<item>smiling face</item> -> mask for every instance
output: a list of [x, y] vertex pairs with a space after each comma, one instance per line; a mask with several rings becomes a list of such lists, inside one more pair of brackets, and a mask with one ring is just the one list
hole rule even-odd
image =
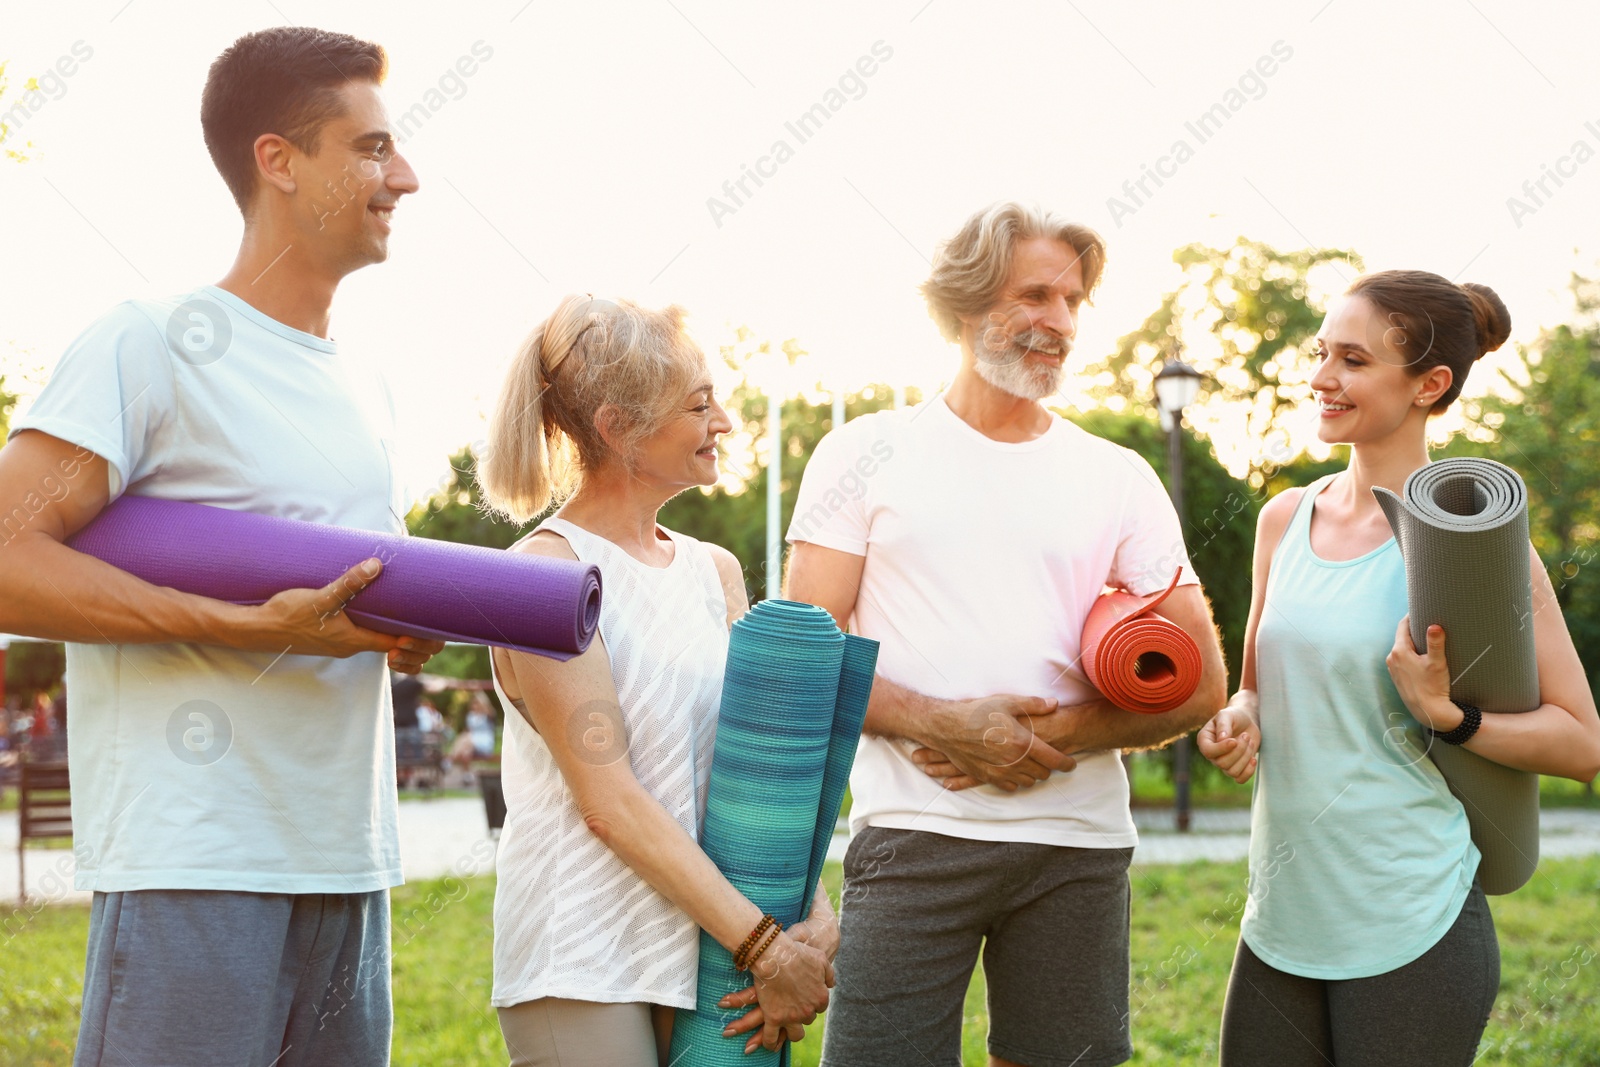
[[637, 476], [673, 491], [699, 486], [715, 485], [719, 476], [717, 445], [718, 437], [732, 429], [729, 417], [714, 395], [708, 375], [699, 380], [667, 416], [661, 426], [637, 445], [632, 457], [632, 471]]
[[1342, 297], [1333, 303], [1317, 336], [1318, 366], [1310, 382], [1320, 404], [1318, 437], [1325, 442], [1355, 444], [1383, 439], [1411, 421], [1422, 428], [1432, 405], [1450, 385], [1451, 371], [1439, 365], [1418, 376], [1411, 373], [1405, 347], [1395, 343], [1402, 335], [1372, 303], [1360, 295]]
[[293, 181], [290, 209], [293, 229], [304, 235], [304, 251], [340, 275], [386, 259], [392, 212], [401, 196], [417, 191], [418, 181], [408, 162], [397, 150], [378, 86], [370, 81], [348, 81], [339, 90], [342, 112], [325, 123], [319, 131], [315, 156], [296, 151], [291, 162]]
[[998, 300], [982, 318], [962, 318], [963, 331], [975, 359], [974, 369], [984, 381], [1003, 392], [1028, 400], [1038, 400], [1058, 393], [1064, 374], [1065, 362], [1074, 341], [1080, 308], [1086, 296], [1079, 254], [1071, 245], [1053, 238], [1022, 239], [1016, 244], [1009, 276]]

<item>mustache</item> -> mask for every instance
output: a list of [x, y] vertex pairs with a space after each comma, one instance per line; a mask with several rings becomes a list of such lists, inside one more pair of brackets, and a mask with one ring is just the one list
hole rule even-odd
[[1026, 350], [1033, 350], [1052, 356], [1065, 356], [1071, 353], [1072, 345], [1070, 341], [1039, 330], [1031, 328], [1013, 337], [1001, 335], [1002, 343], [989, 350], [1012, 353], [1020, 358]]
[[1031, 329], [1012, 340], [1015, 346], [1034, 350], [1050, 355], [1065, 355], [1070, 353], [1072, 344], [1063, 338], [1058, 338], [1041, 331]]

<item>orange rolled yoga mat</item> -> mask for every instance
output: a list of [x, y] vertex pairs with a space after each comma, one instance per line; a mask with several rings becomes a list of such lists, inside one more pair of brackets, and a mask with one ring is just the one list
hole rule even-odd
[[1165, 591], [1141, 597], [1118, 589], [1101, 594], [1087, 617], [1081, 638], [1081, 661], [1091, 683], [1118, 707], [1139, 713], [1160, 714], [1182, 705], [1195, 692], [1203, 670], [1198, 645], [1183, 628], [1153, 611], [1175, 588], [1181, 576], [1181, 567]]

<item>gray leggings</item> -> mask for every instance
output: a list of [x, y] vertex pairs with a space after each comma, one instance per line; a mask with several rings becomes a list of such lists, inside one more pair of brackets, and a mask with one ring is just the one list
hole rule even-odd
[[1412, 963], [1374, 977], [1346, 980], [1318, 980], [1281, 972], [1260, 960], [1240, 939], [1224, 1006], [1220, 1043], [1222, 1067], [1331, 1067], [1378, 1067], [1400, 1063], [1410, 1067], [1464, 1067], [1472, 1063], [1499, 986], [1500, 958], [1493, 920], [1481, 888], [1475, 883], [1455, 923], [1437, 944]]

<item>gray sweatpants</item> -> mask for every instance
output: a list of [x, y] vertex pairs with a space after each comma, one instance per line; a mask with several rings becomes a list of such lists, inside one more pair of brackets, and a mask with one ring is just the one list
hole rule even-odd
[[391, 1028], [388, 890], [354, 894], [276, 894], [199, 890], [148, 890], [93, 894], [82, 1015], [74, 1067], [381, 1067], [389, 1062]]
[[1321, 980], [1284, 973], [1263, 962], [1240, 940], [1226, 997], [1220, 1039], [1221, 1067], [1389, 1067], [1466, 1067], [1472, 1063], [1499, 986], [1500, 957], [1493, 919], [1481, 888], [1475, 882], [1455, 922], [1439, 942], [1415, 961], [1369, 979]]

